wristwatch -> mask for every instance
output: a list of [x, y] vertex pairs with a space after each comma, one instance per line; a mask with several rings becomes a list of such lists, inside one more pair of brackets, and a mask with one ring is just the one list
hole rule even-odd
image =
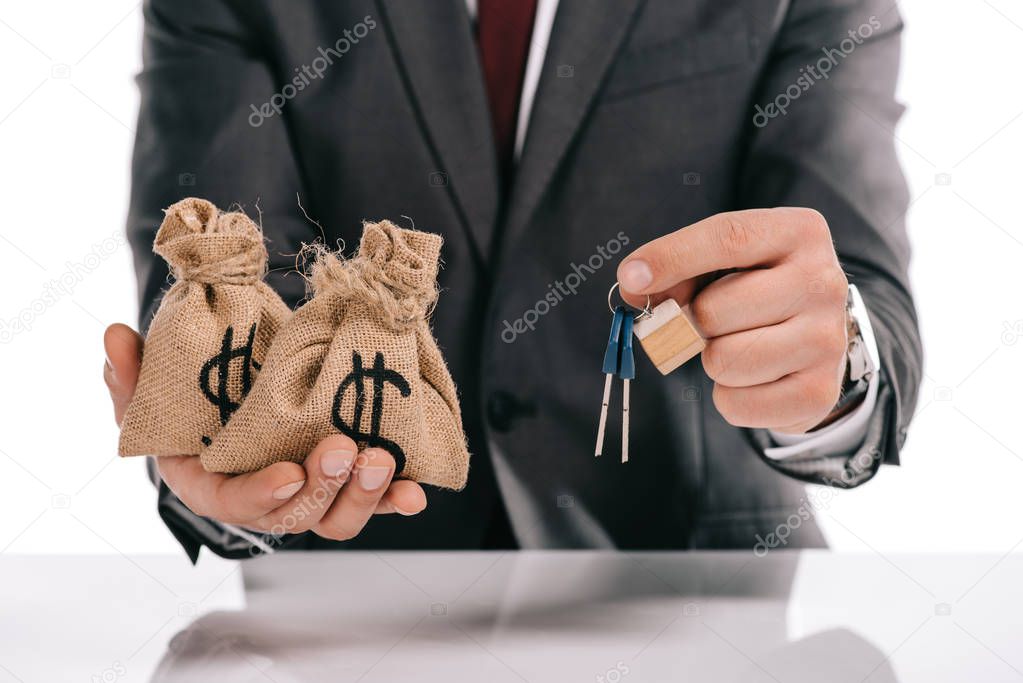
[[846, 353], [846, 368], [840, 397], [838, 402], [827, 418], [810, 431], [815, 431], [831, 424], [851, 412], [861, 404], [866, 395], [872, 379], [877, 370], [862, 333], [857, 315], [865, 315], [865, 309], [861, 306], [856, 305], [856, 288], [850, 284], [846, 307], [848, 347]]

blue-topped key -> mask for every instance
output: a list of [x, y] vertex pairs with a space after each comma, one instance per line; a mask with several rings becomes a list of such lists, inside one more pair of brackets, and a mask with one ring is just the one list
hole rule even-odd
[[629, 431], [630, 423], [629, 419], [630, 401], [630, 382], [635, 376], [635, 365], [633, 351], [633, 330], [634, 314], [630, 311], [625, 313], [619, 338], [620, 354], [617, 376], [623, 379], [623, 406], [621, 462], [628, 462]]
[[651, 314], [649, 296], [642, 311], [638, 314], [623, 306], [612, 307], [612, 296], [619, 286], [617, 282], [608, 291], [608, 305], [613, 314], [611, 329], [608, 344], [604, 354], [603, 369], [606, 376], [595, 451], [595, 456], [602, 455], [610, 397], [612, 378], [616, 376], [623, 380], [623, 402], [621, 459], [624, 464], [629, 459], [630, 399], [630, 384], [636, 374], [633, 346], [634, 324], [637, 319], [643, 319]]
[[635, 376], [635, 364], [633, 350], [633, 326], [636, 314], [619, 305], [614, 311], [608, 343], [604, 357], [603, 370], [606, 375], [595, 453], [595, 457], [601, 455], [604, 441], [612, 380], [616, 376], [623, 380], [623, 420], [622, 443], [622, 462], [628, 461], [629, 409], [630, 382]]
[[620, 339], [626, 312], [622, 305], [614, 308], [611, 328], [603, 362], [603, 371], [606, 376], [595, 451], [595, 456], [600, 456], [602, 452], [610, 395], [612, 378], [619, 372], [620, 354]]
[[620, 306], [615, 308], [607, 347], [605, 351], [603, 365], [603, 371], [605, 374], [614, 375], [618, 373], [619, 359], [619, 352], [620, 348], [619, 341], [625, 315], [625, 309]]
[[[635, 314], [630, 311], [626, 311], [623, 317], [619, 338], [619, 357], [618, 368], [616, 375], [624, 380], [630, 380], [635, 378], [635, 365], [633, 351], [633, 326]], [[605, 368], [608, 366], [605, 358]]]

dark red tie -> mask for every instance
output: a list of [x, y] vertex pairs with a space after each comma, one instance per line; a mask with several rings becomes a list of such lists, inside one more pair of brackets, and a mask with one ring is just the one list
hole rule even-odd
[[537, 4], [537, 0], [478, 0], [478, 40], [489, 103], [502, 182], [506, 187], [512, 171], [519, 104]]

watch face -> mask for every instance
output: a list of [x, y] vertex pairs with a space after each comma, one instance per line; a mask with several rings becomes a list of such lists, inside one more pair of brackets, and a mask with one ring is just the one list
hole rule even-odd
[[848, 374], [850, 381], [855, 382], [866, 379], [869, 379], [874, 369], [872, 360], [862, 337], [858, 335], [850, 340], [848, 355], [848, 366], [849, 370]]
[[859, 325], [857, 320], [850, 309], [847, 308], [847, 334], [850, 345], [855, 338], [861, 336]]

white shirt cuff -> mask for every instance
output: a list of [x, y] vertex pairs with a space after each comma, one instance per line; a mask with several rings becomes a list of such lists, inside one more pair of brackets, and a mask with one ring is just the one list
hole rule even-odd
[[878, 390], [880, 362], [876, 341], [866, 307], [856, 287], [850, 284], [852, 303], [851, 312], [857, 321], [866, 347], [875, 369], [870, 379], [866, 397], [856, 409], [824, 428], [803, 434], [786, 434], [769, 431], [770, 436], [776, 447], [765, 449], [765, 456], [775, 460], [782, 460], [796, 456], [806, 456], [823, 457], [851, 452], [860, 446], [865, 438], [869, 420], [876, 406]]

